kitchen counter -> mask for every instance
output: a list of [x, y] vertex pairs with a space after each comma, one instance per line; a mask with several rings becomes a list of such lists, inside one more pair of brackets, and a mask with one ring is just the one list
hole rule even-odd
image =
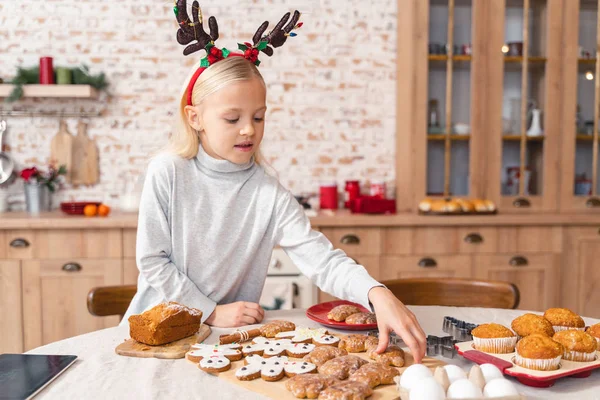
[[[404, 213], [393, 215], [375, 215], [353, 214], [346, 210], [332, 211], [327, 210], [310, 217], [313, 227], [324, 226], [331, 227], [356, 226], [372, 227], [391, 226], [499, 226], [530, 225], [538, 226], [565, 225], [595, 225], [600, 224], [600, 214], [560, 214], [556, 213], [538, 214], [508, 214], [486, 215], [440, 216], [426, 216], [409, 213]], [[137, 228], [137, 213], [112, 212], [108, 217], [95, 217], [73, 216], [67, 215], [58, 210], [33, 216], [25, 212], [9, 212], [0, 214], [0, 230], [9, 229], [46, 229], [50, 228], [63, 229], [102, 228]]]

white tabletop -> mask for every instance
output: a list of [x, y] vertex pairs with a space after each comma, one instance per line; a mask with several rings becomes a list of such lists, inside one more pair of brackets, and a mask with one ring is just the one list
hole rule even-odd
[[[115, 327], [75, 337], [37, 348], [28, 352], [32, 354], [73, 354], [78, 356], [78, 361], [41, 392], [35, 399], [65, 399], [78, 398], [117, 399], [129, 398], [150, 399], [265, 399], [265, 397], [248, 391], [195, 368], [184, 359], [174, 360], [165, 360], [150, 358], [136, 358], [120, 356], [115, 353], [115, 347], [129, 337], [127, 328]], [[447, 315], [462, 320], [474, 323], [496, 322], [509, 326], [512, 320], [524, 311], [474, 308], [436, 307], [416, 307], [411, 307], [427, 334], [445, 336], [441, 329], [443, 317]], [[532, 399], [600, 399], [600, 370], [595, 370], [590, 377], [581, 379], [569, 378], [559, 379], [553, 387], [541, 389], [532, 388], [518, 383], [515, 379], [508, 377], [515, 383], [522, 394]], [[302, 310], [267, 312], [267, 320], [280, 318], [287, 319], [303, 327], [318, 327], [319, 325], [309, 320]], [[467, 373], [472, 363], [457, 355], [454, 359], [440, 358], [445, 362], [462, 366]], [[205, 343], [217, 343], [219, 335], [232, 330], [215, 328]], [[588, 325], [600, 322], [590, 318], [584, 318]]]

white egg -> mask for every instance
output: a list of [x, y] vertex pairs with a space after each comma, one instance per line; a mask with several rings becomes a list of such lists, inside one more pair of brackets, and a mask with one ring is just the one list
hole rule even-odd
[[509, 396], [518, 396], [519, 394], [513, 383], [508, 380], [503, 378], [504, 379], [495, 379], [488, 383], [484, 388], [484, 397], [489, 398]]
[[406, 369], [402, 374], [400, 378], [400, 385], [404, 388], [410, 391], [413, 386], [420, 380], [424, 378], [432, 377], [432, 373], [431, 370], [422, 364], [413, 364]]
[[480, 367], [484, 376], [486, 383], [488, 383], [493, 380], [496, 379], [504, 379], [502, 372], [495, 366], [495, 365], [487, 363], [489, 364], [484, 364], [480, 365]]
[[421, 378], [417, 383], [413, 385], [412, 389], [409, 395], [409, 400], [445, 400], [445, 393], [441, 385], [433, 377]]
[[466, 379], [467, 377], [466, 373], [459, 367], [455, 365], [448, 365], [444, 366], [445, 371], [446, 370], [449, 380], [451, 384], [455, 381], [459, 380], [460, 379]]
[[479, 398], [483, 396], [482, 392], [477, 386], [467, 379], [459, 379], [451, 384], [448, 390], [447, 395], [448, 399], [470, 399]]

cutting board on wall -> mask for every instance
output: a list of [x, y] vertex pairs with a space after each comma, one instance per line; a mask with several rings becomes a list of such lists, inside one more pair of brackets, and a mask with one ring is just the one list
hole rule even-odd
[[73, 154], [72, 165], [73, 163], [71, 182], [75, 185], [92, 185], [97, 183], [99, 179], [99, 169], [98, 150], [95, 141], [89, 138], [87, 131], [87, 124], [80, 120], [77, 127], [77, 134], [73, 140], [72, 150]]
[[195, 335], [167, 344], [158, 346], [151, 346], [140, 343], [132, 339], [127, 339], [116, 347], [115, 352], [120, 355], [133, 357], [148, 358], [152, 357], [162, 359], [179, 359], [184, 357], [186, 353], [191, 348], [192, 344], [200, 343], [206, 339], [211, 333], [211, 328], [203, 323]]
[[51, 160], [56, 163], [57, 168], [62, 165], [65, 165], [67, 170], [65, 177], [66, 181], [70, 183], [72, 174], [73, 137], [68, 130], [66, 122], [62, 119], [59, 124], [59, 130], [51, 140]]

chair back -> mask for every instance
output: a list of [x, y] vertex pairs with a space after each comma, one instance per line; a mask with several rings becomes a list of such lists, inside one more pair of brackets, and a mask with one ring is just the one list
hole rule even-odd
[[520, 299], [520, 293], [517, 286], [509, 282], [448, 278], [409, 278], [381, 282], [387, 287], [406, 305], [430, 305], [476, 307], [514, 309], [518, 307]]
[[87, 303], [88, 310], [92, 315], [99, 316], [107, 316], [118, 315], [122, 318], [137, 291], [137, 285], [123, 285], [121, 286], [113, 286], [95, 287], [88, 292]]

